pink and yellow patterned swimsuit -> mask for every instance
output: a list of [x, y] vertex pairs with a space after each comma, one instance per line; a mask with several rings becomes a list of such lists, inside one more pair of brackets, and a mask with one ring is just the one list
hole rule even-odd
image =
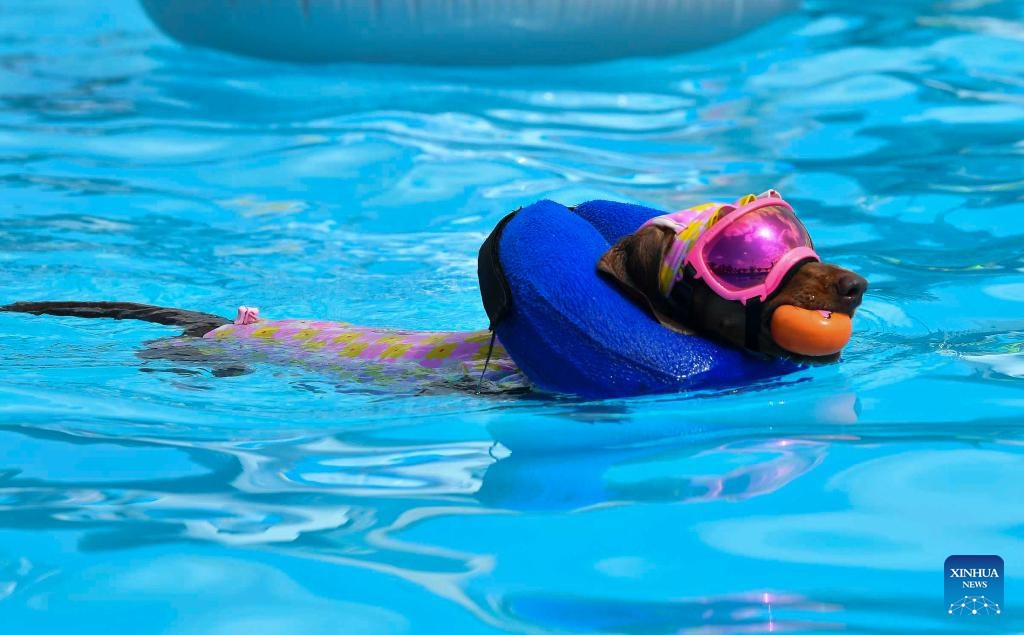
[[[450, 379], [480, 379], [490, 349], [491, 333], [487, 331], [450, 332], [409, 331], [355, 326], [348, 323], [298, 319], [268, 320], [258, 319], [256, 309], [241, 307], [234, 323], [223, 325], [204, 335], [204, 339], [237, 342], [254, 347], [279, 361], [296, 361], [340, 371], [350, 370], [356, 367], [376, 369], [378, 375], [413, 374], [423, 376], [444, 376]], [[501, 385], [525, 386], [526, 380], [500, 343], [495, 341], [486, 370], [484, 380]]]

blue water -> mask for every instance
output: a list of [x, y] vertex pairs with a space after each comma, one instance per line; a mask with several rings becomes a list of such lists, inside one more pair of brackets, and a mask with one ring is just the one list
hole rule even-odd
[[0, 6], [0, 299], [118, 299], [231, 314], [239, 303], [258, 305], [266, 316], [316, 317], [409, 328], [478, 328], [486, 323], [476, 290], [475, 252], [483, 237], [506, 211], [544, 196], [568, 203], [603, 197], [670, 208], [777, 187], [795, 203], [826, 259], [858, 270], [872, 281], [843, 363], [744, 391], [609, 401], [391, 391], [297, 368], [250, 364], [248, 374], [223, 378], [205, 366], [141, 358], [146, 342], [175, 332], [139, 323], [0, 315], [0, 633], [256, 634], [498, 632], [962, 632], [970, 618], [950, 618], [943, 609], [941, 568], [949, 554], [999, 554], [1006, 562], [1006, 607], [996, 628], [1024, 632], [1024, 248], [1024, 5], [1014, 1], [808, 2], [801, 12], [723, 47], [668, 59], [561, 68], [467, 69], [343, 66], [301, 68], [184, 49], [158, 34], [132, 1], [12, 0]]

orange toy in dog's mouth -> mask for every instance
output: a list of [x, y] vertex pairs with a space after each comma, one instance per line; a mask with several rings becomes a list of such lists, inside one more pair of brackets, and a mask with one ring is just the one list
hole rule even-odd
[[840, 313], [806, 309], [791, 305], [784, 305], [777, 308], [771, 317], [770, 330], [772, 337], [778, 346], [790, 352], [809, 357], [817, 357], [837, 354], [849, 341], [852, 334], [852, 321], [850, 316]]

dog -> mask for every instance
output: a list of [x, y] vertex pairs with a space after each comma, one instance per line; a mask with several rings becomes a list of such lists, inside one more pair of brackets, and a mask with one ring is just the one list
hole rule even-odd
[[[663, 269], [673, 242], [679, 240], [678, 224], [650, 222], [637, 231], [619, 240], [599, 261], [598, 270], [666, 327], [682, 333], [704, 335], [735, 346], [770, 356], [787, 358], [802, 363], [830, 363], [839, 360], [839, 352], [814, 356], [797, 353], [779, 345], [772, 333], [771, 324], [776, 311], [783, 306], [793, 306], [808, 310], [839, 314], [852, 318], [869, 285], [865, 278], [845, 268], [808, 258], [790, 270], [779, 287], [757, 306], [756, 316], [741, 302], [725, 298], [701, 279], [690, 279], [684, 292], [680, 294], [680, 285], [664, 288]], [[791, 210], [774, 189], [757, 197], [749, 196], [738, 201], [736, 206], [717, 206], [707, 204], [690, 209], [698, 213], [719, 213], [757, 202], [769, 203], [778, 198], [779, 205], [765, 205], [761, 208], [769, 213], [784, 213]]]
[[[367, 328], [339, 322], [308, 320], [260, 320], [256, 309], [241, 306], [234, 321], [212, 314], [140, 304], [116, 302], [20, 302], [0, 307], [0, 311], [63, 316], [141, 320], [181, 328], [183, 336], [151, 344], [155, 353], [169, 359], [210, 359], [210, 350], [193, 354], [198, 346], [238, 346], [259, 352], [265, 360], [355, 373], [360, 380], [381, 381], [400, 374], [434, 377], [441, 375], [458, 386], [474, 381], [479, 391], [485, 380], [493, 391], [523, 390], [530, 384], [498, 341], [488, 331], [460, 332], [420, 332]], [[681, 235], [673, 221], [659, 222], [660, 217], [617, 242], [595, 265], [597, 271], [642, 305], [665, 327], [684, 333], [710, 337], [760, 354], [814, 362], [836, 361], [840, 353], [807, 356], [781, 346], [772, 333], [774, 312], [783, 306], [853, 316], [867, 288], [867, 280], [851, 271], [807, 257], [792, 266], [783, 280], [762, 302], [733, 300], [712, 288], [707, 274], [703, 279], [684, 276], [677, 271], [668, 271], [674, 282], [666, 287], [666, 262], [674, 252]], [[779, 202], [748, 196], [735, 206], [699, 207], [706, 230], [727, 216], [726, 211], [739, 215], [747, 207], [760, 205], [762, 215], [785, 214], [792, 209], [773, 191]], [[239, 374], [230, 367], [221, 374]]]

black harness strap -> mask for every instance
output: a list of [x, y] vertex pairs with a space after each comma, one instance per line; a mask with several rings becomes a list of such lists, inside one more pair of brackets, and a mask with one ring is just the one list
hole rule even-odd
[[511, 306], [511, 293], [499, 256], [499, 250], [502, 233], [507, 225], [520, 210], [517, 209], [504, 217], [498, 224], [481, 246], [478, 255], [478, 281], [483, 304], [490, 322], [488, 329], [493, 331], [498, 324], [507, 314]]
[[519, 208], [504, 217], [498, 224], [481, 246], [478, 255], [478, 281], [483, 304], [489, 319], [490, 341], [486, 358], [478, 383], [477, 393], [481, 392], [484, 378], [491, 359], [496, 338], [496, 328], [511, 308], [512, 300], [511, 291], [500, 260], [500, 240], [506, 226], [515, 217]]

